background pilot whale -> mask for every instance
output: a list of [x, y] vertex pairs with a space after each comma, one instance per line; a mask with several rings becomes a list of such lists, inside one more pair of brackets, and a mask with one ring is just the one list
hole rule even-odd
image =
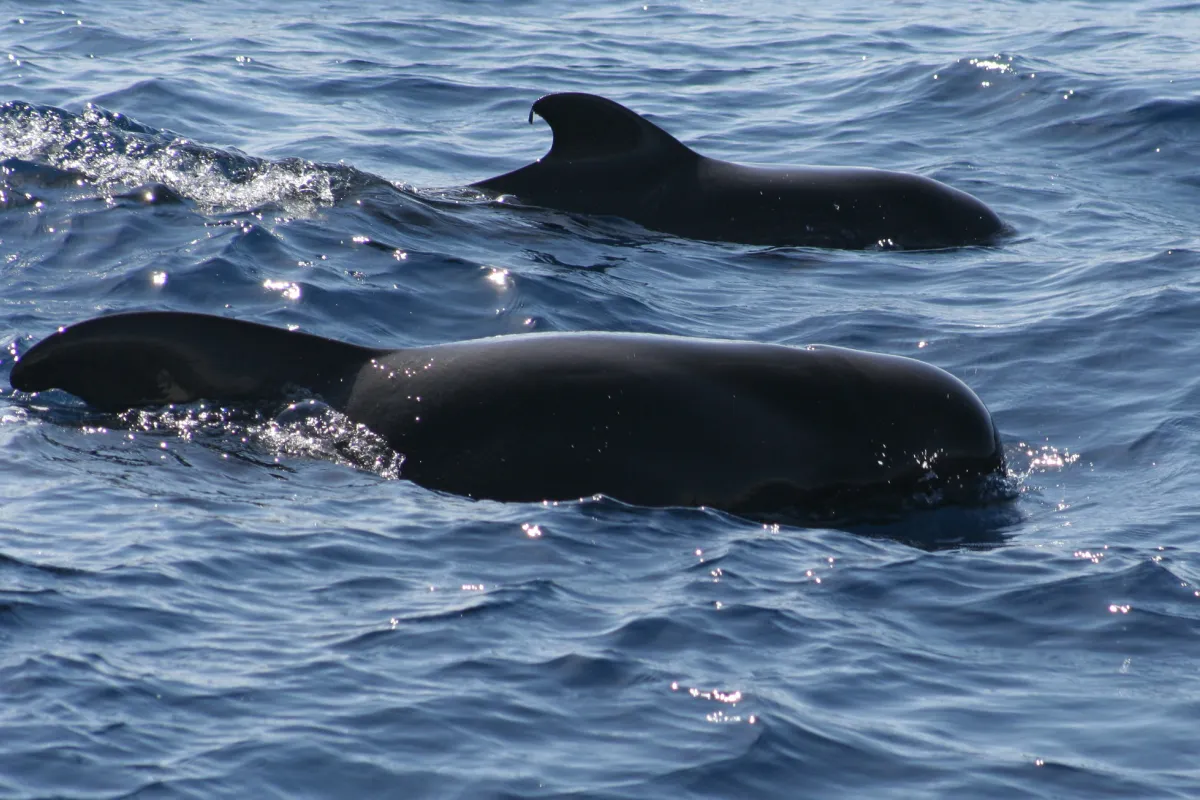
[[992, 243], [1006, 228], [991, 208], [969, 194], [924, 176], [864, 167], [803, 166], [777, 169], [745, 166], [702, 156], [635, 112], [607, 98], [584, 93], [560, 93], [543, 96], [530, 109], [530, 123], [536, 113], [548, 122], [554, 135], [551, 148], [544, 158], [516, 170], [471, 185], [496, 194], [510, 194], [527, 203], [570, 212], [623, 217], [651, 229], [690, 238], [764, 245], [859, 249], [873, 247], [932, 249]]
[[1004, 468], [999, 435], [985, 406], [965, 384], [937, 367], [911, 359], [834, 347], [799, 347], [645, 334], [561, 333], [511, 335], [397, 350], [375, 349], [224, 317], [178, 312], [139, 312], [96, 318], [59, 330], [22, 355], [11, 373], [11, 385], [27, 392], [59, 387], [104, 410], [205, 400], [282, 399], [288, 387], [305, 388], [380, 435], [404, 457], [401, 475], [427, 487], [474, 497], [506, 501], [561, 500], [603, 494], [628, 503], [651, 506], [706, 506], [753, 515], [782, 512], [823, 513], [852, 505], [904, 500], [915, 493], [965, 488]]

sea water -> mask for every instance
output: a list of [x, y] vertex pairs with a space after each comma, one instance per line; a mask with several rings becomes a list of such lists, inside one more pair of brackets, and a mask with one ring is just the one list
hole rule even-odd
[[[118, 1], [0, 4], [0, 695], [0, 797], [1192, 797], [1200, 795], [1200, 416], [1200, 4], [1171, 2], [717, 3], [386, 2], [182, 3]], [[823, 528], [765, 524], [702, 508], [634, 508], [603, 497], [547, 504], [479, 502], [414, 486], [379, 440], [338, 418], [200, 406], [103, 416], [61, 391], [22, 396], [6, 386], [14, 356], [60, 326], [111, 311], [199, 310], [386, 348], [542, 330], [641, 331], [795, 344], [821, 342], [916, 357], [952, 371], [987, 402], [1002, 433], [1015, 499]], [[494, 205], [461, 187], [535, 160], [550, 146], [546, 124], [525, 124], [531, 102], [552, 91], [596, 92], [634, 108], [703, 154], [749, 164], [856, 164], [921, 173], [971, 192], [1015, 229], [998, 247], [919, 252], [769, 248], [674, 239], [627, 222]]]

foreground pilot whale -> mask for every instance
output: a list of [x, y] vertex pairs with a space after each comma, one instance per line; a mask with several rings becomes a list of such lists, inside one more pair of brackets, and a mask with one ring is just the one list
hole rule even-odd
[[534, 102], [529, 116], [541, 115], [551, 126], [554, 141], [548, 154], [533, 164], [471, 185], [490, 193], [514, 195], [524, 203], [570, 212], [623, 217], [651, 229], [684, 237], [758, 245], [845, 248], [893, 247], [905, 249], [932, 249], [992, 243], [1006, 228], [994, 212], [974, 197], [928, 177], [863, 167], [822, 167], [762, 168], [743, 166], [702, 156], [635, 112], [611, 100], [584, 93], [549, 94]]
[[381, 436], [403, 457], [401, 476], [432, 489], [502, 501], [563, 500], [600, 494], [644, 506], [706, 506], [754, 516], [788, 513], [819, 516], [866, 504], [904, 502], [916, 494], [949, 496], [1003, 470], [1002, 450], [991, 416], [976, 394], [945, 370], [908, 358], [823, 346], [801, 347], [644, 334], [596, 333], [520, 334], [405, 349], [376, 349], [228, 318], [189, 313], [141, 312], [100, 317], [58, 330], [22, 355], [11, 372], [12, 387], [29, 392], [60, 388], [105, 411], [208, 399], [216, 402], [282, 400], [304, 389]]

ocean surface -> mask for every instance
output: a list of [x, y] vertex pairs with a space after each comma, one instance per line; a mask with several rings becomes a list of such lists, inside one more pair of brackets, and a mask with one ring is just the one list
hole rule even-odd
[[[1200, 4], [1192, 2], [787, 3], [294, 2], [0, 2], [0, 681], [0, 798], [691, 797], [1200, 797]], [[648, 509], [601, 497], [549, 504], [479, 502], [414, 486], [377, 438], [344, 422], [197, 407], [103, 415], [63, 392], [14, 393], [7, 383], [14, 356], [60, 326], [108, 312], [142, 309], [213, 312], [376, 346], [404, 346], [531, 331], [642, 331], [796, 344], [820, 342], [922, 358], [963, 378], [989, 406], [1002, 432], [1015, 497], [981, 506], [916, 510], [892, 521], [813, 528], [756, 522], [701, 508]], [[493, 204], [461, 187], [540, 158], [551, 142], [545, 123], [525, 124], [531, 102], [549, 91], [597, 92], [634, 108], [703, 154], [750, 164], [858, 164], [923, 173], [979, 196], [1015, 230], [997, 247], [928, 252], [769, 248], [682, 240], [624, 222]]]

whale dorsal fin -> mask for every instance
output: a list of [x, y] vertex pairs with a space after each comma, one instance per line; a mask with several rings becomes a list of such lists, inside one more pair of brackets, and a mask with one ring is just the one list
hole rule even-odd
[[552, 146], [545, 159], [577, 160], [628, 155], [681, 156], [695, 153], [668, 133], [633, 111], [607, 98], [585, 93], [556, 93], [543, 96], [534, 103], [530, 112], [530, 123], [535, 114], [545, 119], [550, 126], [554, 137]]
[[349, 392], [358, 369], [381, 351], [298, 332], [228, 318], [183, 312], [133, 312], [96, 318], [60, 329], [23, 354], [14, 366], [9, 379], [14, 388], [30, 392], [60, 387], [102, 410], [119, 411], [132, 407], [208, 400], [271, 399], [285, 395], [289, 385], [331, 395], [325, 398], [334, 406]]

